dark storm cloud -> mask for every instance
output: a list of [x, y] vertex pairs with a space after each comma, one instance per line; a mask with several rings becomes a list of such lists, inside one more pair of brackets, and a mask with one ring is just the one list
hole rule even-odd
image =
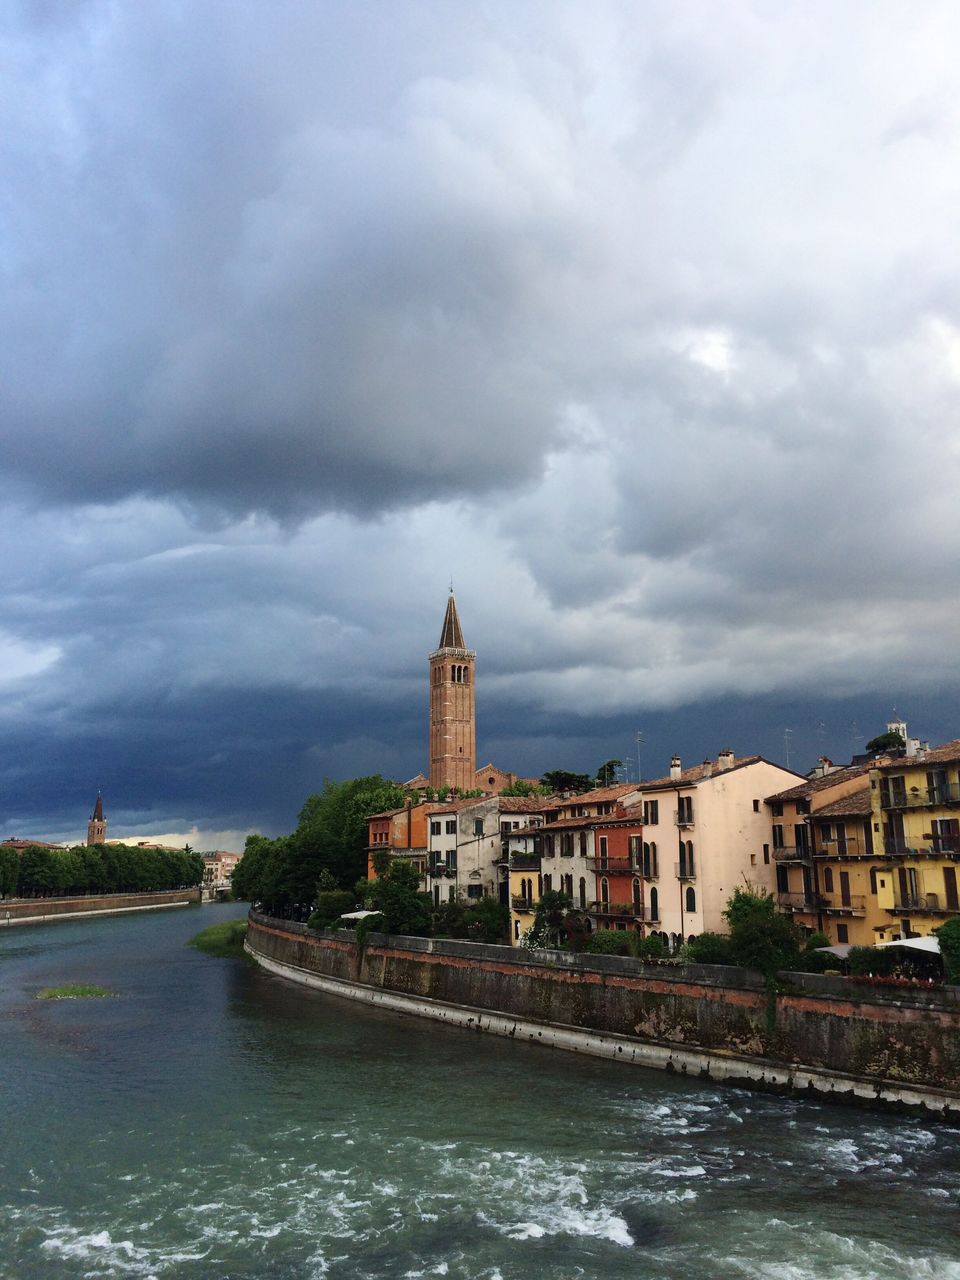
[[110, 4], [21, 4], [0, 18], [0, 292], [0, 606], [0, 752], [7, 814], [68, 813], [100, 783], [127, 820], [280, 828], [322, 774], [374, 769], [409, 777], [423, 766], [423, 671], [452, 573], [482, 682], [479, 752], [511, 768], [593, 767], [647, 722], [663, 754], [716, 751], [731, 721], [745, 725], [733, 748], [774, 750], [787, 720], [810, 755], [820, 719], [846, 741], [832, 705], [881, 719], [895, 698], [924, 736], [955, 736], [960, 630], [949, 587], [960, 550], [960, 281], [956, 262], [957, 14], [952, 6], [852, 8], [699, 3], [502, 5]]

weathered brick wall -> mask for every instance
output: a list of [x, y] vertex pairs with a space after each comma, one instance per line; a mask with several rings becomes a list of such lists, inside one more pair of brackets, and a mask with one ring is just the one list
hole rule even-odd
[[532, 958], [512, 948], [371, 934], [362, 958], [349, 932], [319, 931], [251, 913], [250, 943], [261, 955], [310, 971], [383, 989], [552, 1023], [578, 1026], [672, 1045], [767, 1058], [772, 1062], [846, 1072], [871, 1080], [890, 1080], [960, 1093], [960, 988], [886, 992], [819, 975], [782, 975], [784, 987], [772, 1011], [761, 977], [753, 972], [726, 967], [645, 965], [628, 958], [546, 952]]
[[153, 893], [119, 894], [65, 898], [0, 899], [0, 922], [8, 915], [11, 919], [110, 910], [128, 909], [138, 907], [200, 901], [198, 888]]

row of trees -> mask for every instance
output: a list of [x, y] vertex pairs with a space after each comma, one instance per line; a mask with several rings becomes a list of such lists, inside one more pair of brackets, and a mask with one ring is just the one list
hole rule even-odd
[[147, 892], [192, 887], [200, 884], [203, 874], [203, 858], [189, 850], [155, 850], [119, 845], [97, 845], [58, 849], [29, 846], [21, 851], [10, 847], [0, 847], [0, 897], [28, 898], [125, 892]]

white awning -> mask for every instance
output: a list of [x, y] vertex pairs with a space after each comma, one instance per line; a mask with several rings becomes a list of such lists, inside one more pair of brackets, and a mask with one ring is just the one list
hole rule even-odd
[[350, 920], [361, 920], [371, 916], [380, 916], [382, 912], [370, 910], [357, 910], [349, 913], [342, 913], [339, 919]]
[[930, 954], [941, 955], [939, 941], [934, 937], [919, 937], [910, 939], [896, 940], [875, 944], [876, 949], [894, 947], [906, 948]]

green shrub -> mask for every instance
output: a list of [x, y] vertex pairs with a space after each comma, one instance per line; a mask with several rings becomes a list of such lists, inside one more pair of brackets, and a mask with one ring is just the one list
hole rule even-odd
[[655, 934], [641, 939], [638, 934], [634, 933], [631, 938], [631, 953], [637, 958], [643, 961], [658, 961], [665, 958], [668, 954], [667, 949], [660, 937]]
[[803, 942], [805, 951], [812, 951], [830, 946], [830, 941], [827, 935], [819, 931], [811, 933]]
[[210, 926], [193, 937], [188, 944], [207, 954], [223, 958], [242, 958], [244, 954], [243, 946], [247, 928], [247, 920], [242, 918], [223, 922]]
[[960, 984], [960, 917], [953, 917], [947, 921], [936, 930], [936, 937], [939, 943], [944, 966], [946, 982], [950, 984]]
[[620, 931], [608, 929], [598, 929], [591, 934], [585, 948], [587, 952], [594, 954], [617, 955], [628, 955], [630, 951], [630, 939], [626, 931]]
[[729, 936], [707, 931], [688, 942], [685, 949], [686, 957], [693, 963], [717, 965], [734, 965], [731, 940]]
[[869, 946], [853, 946], [848, 954], [847, 961], [850, 973], [855, 976], [870, 974], [877, 976], [886, 976], [891, 974], [897, 963], [897, 959], [890, 949], [880, 949]]
[[724, 915], [730, 925], [730, 940], [734, 963], [761, 972], [771, 983], [779, 969], [795, 969], [799, 962], [800, 946], [799, 932], [791, 919], [777, 911], [776, 904], [771, 895], [760, 895], [747, 890], [737, 889], [729, 901]]
[[346, 912], [353, 910], [356, 900], [353, 893], [345, 890], [329, 889], [318, 893], [316, 906], [308, 921], [309, 927], [314, 929], [329, 928]]
[[837, 957], [829, 952], [815, 950], [811, 949], [804, 952], [796, 967], [796, 971], [807, 973], [824, 973], [828, 970], [836, 970], [838, 962]]

